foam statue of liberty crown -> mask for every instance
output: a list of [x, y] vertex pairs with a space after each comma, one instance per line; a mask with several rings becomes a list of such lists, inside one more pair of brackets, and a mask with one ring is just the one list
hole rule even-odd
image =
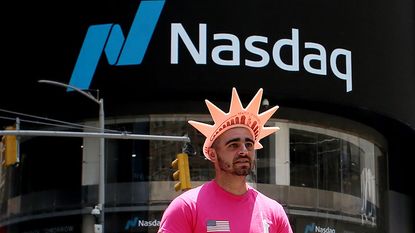
[[262, 147], [259, 140], [279, 130], [279, 127], [264, 127], [265, 123], [268, 121], [278, 108], [278, 106], [275, 106], [264, 112], [259, 115], [263, 90], [261, 87], [246, 108], [243, 107], [237, 92], [236, 88], [232, 88], [232, 96], [230, 105], [230, 109], [228, 113], [223, 112], [223, 111], [209, 101], [205, 100], [207, 106], [214, 122], [214, 124], [212, 125], [200, 122], [190, 120], [189, 123], [206, 137], [203, 147], [203, 152], [206, 158], [210, 160], [208, 153], [208, 149], [211, 147], [213, 142], [225, 131], [236, 127], [243, 127], [248, 129], [252, 135], [255, 143], [254, 145], [254, 149], [261, 149]]

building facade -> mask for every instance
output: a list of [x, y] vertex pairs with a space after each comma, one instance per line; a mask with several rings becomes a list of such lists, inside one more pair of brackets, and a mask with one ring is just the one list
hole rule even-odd
[[[203, 100], [208, 99], [226, 112], [229, 106], [232, 87], [236, 87], [245, 106], [260, 87], [264, 89], [261, 112], [274, 105], [281, 106], [268, 124], [280, 127], [280, 131], [262, 141], [263, 149], [257, 151], [257, 160], [249, 180], [251, 185], [283, 205], [295, 233], [340, 232], [413, 232], [413, 202], [410, 177], [412, 145], [415, 140], [415, 21], [413, 2], [407, 1], [298, 2], [264, 1], [186, 1], [143, 0], [139, 1], [75, 1], [31, 3], [24, 6], [14, 5], [24, 14], [7, 27], [8, 33], [6, 54], [9, 59], [5, 69], [13, 78], [4, 78], [0, 122], [3, 127], [15, 124], [17, 119], [21, 130], [96, 132], [101, 130], [98, 122], [99, 106], [76, 91], [37, 82], [42, 79], [52, 80], [76, 87], [104, 101], [105, 132], [119, 134], [189, 136], [194, 153], [189, 158], [192, 187], [197, 186], [213, 178], [214, 170], [201, 151], [204, 138], [186, 122], [190, 119], [205, 122], [212, 121]], [[0, 232], [94, 232], [94, 224], [99, 220], [90, 212], [99, 201], [100, 168], [99, 163], [99, 137], [19, 136], [19, 163], [1, 167], [0, 198]], [[173, 198], [181, 193], [174, 191], [171, 163], [187, 144], [171, 140], [142, 140], [105, 138], [105, 185], [104, 224], [106, 233], [131, 232], [156, 232], [163, 212]]]

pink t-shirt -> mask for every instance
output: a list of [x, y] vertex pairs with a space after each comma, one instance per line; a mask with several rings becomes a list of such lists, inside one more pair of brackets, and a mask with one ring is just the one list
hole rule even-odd
[[286, 214], [282, 206], [274, 200], [267, 197], [251, 187], [248, 190], [244, 195], [234, 195], [224, 190], [214, 181], [210, 181], [201, 186], [190, 190], [182, 194], [171, 202], [169, 206], [165, 211], [162, 218], [159, 233], [192, 233], [215, 232], [254, 233], [293, 233]]

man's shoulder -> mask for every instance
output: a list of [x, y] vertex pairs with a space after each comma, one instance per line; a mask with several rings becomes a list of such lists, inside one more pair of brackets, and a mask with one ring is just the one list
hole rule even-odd
[[177, 199], [186, 202], [196, 202], [198, 197], [201, 190], [206, 184], [206, 183], [199, 186], [193, 188], [186, 191], [185, 191], [181, 194], [174, 199]]
[[255, 189], [252, 190], [255, 194], [255, 202], [260, 208], [262, 212], [263, 210], [265, 214], [266, 213], [270, 216], [274, 216], [273, 219], [277, 219], [281, 218], [286, 215], [286, 212], [282, 204], [280, 203], [276, 200], [267, 196], [259, 191]]
[[252, 188], [252, 192], [254, 192], [256, 196], [257, 201], [259, 201], [263, 203], [265, 203], [271, 206], [276, 206], [280, 207], [281, 205], [278, 201], [268, 196], [261, 192], [256, 189]]

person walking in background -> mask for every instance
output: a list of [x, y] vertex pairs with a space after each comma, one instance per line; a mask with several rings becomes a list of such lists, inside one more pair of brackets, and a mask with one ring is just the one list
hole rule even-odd
[[164, 212], [159, 229], [159, 233], [217, 232], [252, 233], [293, 233], [287, 216], [282, 206], [276, 201], [269, 198], [248, 184], [246, 178], [251, 172], [255, 157], [255, 150], [262, 148], [259, 140], [277, 131], [279, 127], [268, 127], [264, 126], [278, 108], [278, 105], [260, 114], [259, 112], [263, 90], [260, 89], [246, 108], [243, 107], [235, 88], [233, 88], [230, 109], [227, 114], [206, 99], [206, 103], [214, 122], [212, 125], [194, 121], [188, 122], [206, 137], [203, 147], [203, 155], [214, 164], [215, 178], [200, 186], [187, 191], [175, 198]]

